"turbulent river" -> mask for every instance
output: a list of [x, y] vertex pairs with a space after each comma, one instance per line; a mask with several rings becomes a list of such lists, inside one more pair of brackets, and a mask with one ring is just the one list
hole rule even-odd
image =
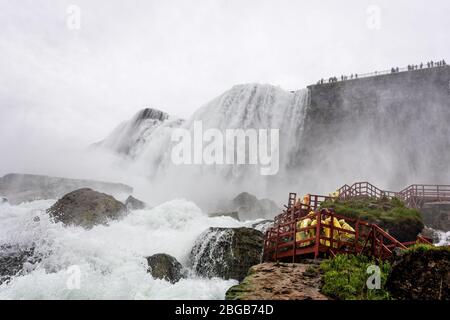
[[[163, 280], [155, 280], [147, 272], [147, 263], [145, 257], [157, 253], [167, 253], [178, 259], [184, 266], [188, 265], [189, 255], [197, 237], [209, 227], [235, 227], [248, 226], [249, 222], [239, 222], [229, 217], [209, 217], [193, 203], [182, 199], [167, 202], [152, 209], [134, 211], [120, 221], [112, 221], [109, 226], [97, 226], [90, 230], [77, 227], [65, 227], [60, 223], [52, 222], [45, 210], [53, 204], [55, 200], [36, 201], [14, 206], [7, 204], [0, 204], [0, 245], [15, 245], [25, 248], [35, 247], [34, 254], [42, 258], [38, 264], [25, 265], [23, 273], [0, 285], [0, 299], [223, 299], [228, 288], [238, 281], [215, 278], [209, 279], [197, 277], [190, 272], [188, 278], [173, 284]], [[80, 288], [71, 288], [70, 281], [74, 265], [80, 272]]]
[[[67, 227], [51, 221], [45, 210], [54, 203], [54, 200], [41, 200], [14, 206], [7, 204], [0, 204], [0, 248], [4, 247], [34, 248], [34, 255], [41, 260], [36, 264], [25, 263], [22, 272], [0, 285], [0, 299], [167, 299], [224, 299], [227, 289], [238, 282], [234, 280], [225, 280], [218, 278], [207, 279], [196, 276], [192, 270], [187, 270], [188, 277], [174, 284], [161, 280], [154, 280], [147, 271], [147, 263], [145, 257], [158, 253], [166, 253], [175, 257], [187, 268], [190, 254], [196, 240], [208, 227], [249, 227], [253, 222], [240, 222], [229, 217], [208, 217], [195, 203], [185, 200], [177, 199], [162, 204], [152, 209], [133, 211], [122, 220], [110, 222], [109, 226], [97, 226], [90, 230], [86, 230], [80, 227]], [[450, 233], [438, 232], [440, 239], [439, 245], [449, 244]], [[74, 267], [79, 271], [79, 286], [74, 288], [71, 284]]]

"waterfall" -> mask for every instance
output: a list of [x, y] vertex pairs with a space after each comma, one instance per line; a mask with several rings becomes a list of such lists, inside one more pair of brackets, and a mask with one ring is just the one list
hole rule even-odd
[[[202, 276], [211, 277], [219, 276], [216, 274], [217, 266], [220, 265], [222, 270], [228, 268], [227, 261], [225, 258], [225, 247], [231, 247], [233, 237], [234, 233], [233, 229], [211, 228], [201, 234], [195, 243], [191, 252], [191, 261], [192, 271]], [[232, 249], [230, 254], [233, 254]]]

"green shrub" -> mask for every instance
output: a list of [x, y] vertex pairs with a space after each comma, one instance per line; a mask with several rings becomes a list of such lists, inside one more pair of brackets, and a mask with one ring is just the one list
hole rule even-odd
[[[333, 298], [341, 300], [386, 300], [391, 298], [385, 288], [386, 280], [391, 268], [389, 262], [381, 262], [377, 263], [366, 256], [342, 255], [337, 255], [335, 258], [327, 260], [321, 263], [320, 267], [324, 273], [323, 278], [323, 285], [321, 291], [326, 295]], [[370, 274], [367, 273], [367, 267], [376, 264], [380, 267], [381, 275], [381, 288], [372, 290], [368, 289], [366, 283]]]

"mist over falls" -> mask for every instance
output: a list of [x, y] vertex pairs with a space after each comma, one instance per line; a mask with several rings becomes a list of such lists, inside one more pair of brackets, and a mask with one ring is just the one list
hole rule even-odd
[[[178, 119], [152, 109], [143, 110], [132, 119], [122, 124], [105, 140], [96, 144], [97, 149], [107, 149], [124, 157], [123, 166], [137, 174], [146, 176], [153, 185], [152, 195], [165, 200], [178, 196], [183, 196], [201, 202], [207, 198], [217, 199], [234, 196], [240, 192], [245, 191], [284, 202], [288, 191], [325, 193], [345, 184], [360, 180], [367, 180], [383, 188], [396, 190], [413, 183], [448, 183], [450, 179], [450, 127], [450, 98], [449, 93], [450, 67], [438, 68], [399, 73], [335, 83], [311, 86], [303, 90], [288, 92], [278, 87], [258, 84], [238, 85], [202, 107], [188, 120]], [[280, 129], [280, 170], [276, 176], [261, 176], [256, 165], [187, 165], [175, 166], [170, 159], [172, 144], [170, 140], [173, 129], [179, 127], [191, 130], [195, 121], [202, 121], [204, 130], [210, 128], [225, 129]]]

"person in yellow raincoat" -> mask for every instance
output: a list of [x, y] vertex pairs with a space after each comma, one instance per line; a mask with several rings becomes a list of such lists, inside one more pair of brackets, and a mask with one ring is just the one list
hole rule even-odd
[[310, 207], [310, 194], [308, 194], [304, 196], [303, 199], [302, 204], [307, 207]]
[[[326, 227], [322, 227], [323, 232], [326, 238], [331, 238], [331, 217], [329, 217], [322, 221], [322, 225], [326, 225]], [[341, 226], [339, 222], [336, 218], [333, 217], [333, 227], [336, 228], [341, 228]], [[333, 240], [339, 240], [339, 231], [334, 229], [333, 234]], [[330, 246], [330, 240], [327, 240], [321, 239], [321, 244], [325, 245], [326, 246]], [[334, 241], [333, 242], [333, 247], [336, 248], [338, 247], [338, 243]]]
[[[297, 229], [301, 229], [309, 227], [312, 221], [309, 217], [307, 217], [297, 222]], [[296, 233], [296, 242], [310, 238], [308, 230], [304, 230]], [[311, 243], [308, 241], [300, 244], [298, 245], [301, 247], [305, 247], [309, 245]]]
[[[342, 241], [350, 241], [355, 239], [355, 235], [349, 233], [343, 232], [342, 231], [340, 237]], [[355, 231], [344, 219], [339, 220], [339, 221], [341, 225], [341, 228], [352, 232], [356, 232]]]

